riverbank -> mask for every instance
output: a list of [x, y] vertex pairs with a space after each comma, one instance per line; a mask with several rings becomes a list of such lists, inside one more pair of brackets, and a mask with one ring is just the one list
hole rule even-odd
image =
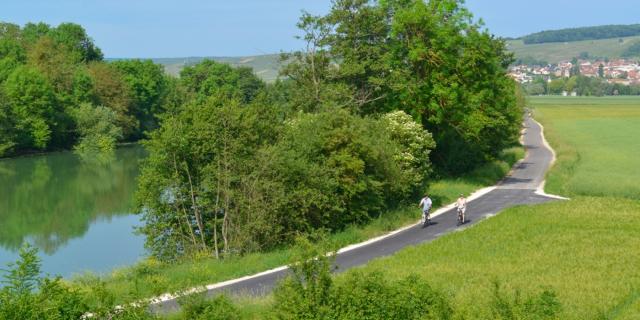
[[[147, 259], [133, 266], [115, 270], [109, 275], [100, 277], [94, 274], [84, 274], [73, 277], [70, 281], [71, 285], [89, 293], [103, 283], [105, 288], [117, 297], [117, 303], [124, 303], [165, 293], [227, 280], [245, 276], [288, 264], [292, 252], [289, 247], [270, 252], [253, 254], [221, 260], [205, 257], [182, 261], [171, 264], [164, 264], [152, 259]], [[435, 181], [428, 188], [436, 208], [453, 201], [460, 193], [469, 194], [478, 189], [493, 185], [507, 174], [515, 162], [524, 156], [523, 147], [515, 147], [505, 151], [498, 160], [487, 164], [462, 177], [456, 178], [446, 178]], [[330, 236], [330, 240], [338, 247], [342, 247], [363, 241], [416, 222], [419, 217], [419, 211], [413, 205], [387, 212], [363, 226], [352, 226], [343, 231]]]

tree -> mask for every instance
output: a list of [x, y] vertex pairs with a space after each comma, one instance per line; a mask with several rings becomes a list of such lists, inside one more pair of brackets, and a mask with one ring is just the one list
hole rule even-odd
[[164, 73], [164, 68], [160, 65], [155, 64], [150, 60], [124, 60], [117, 61], [112, 64], [124, 77], [123, 79], [131, 93], [132, 103], [130, 113], [139, 121], [140, 125], [134, 134], [134, 138], [141, 138], [143, 133], [156, 128], [158, 120], [156, 117], [164, 112], [164, 96], [167, 89], [167, 77]]
[[10, 153], [16, 145], [13, 120], [14, 120], [11, 114], [11, 109], [3, 95], [3, 92], [0, 91], [0, 157]]
[[[265, 159], [256, 158], [256, 152], [261, 145], [273, 142], [279, 121], [267, 106], [252, 105], [246, 106], [221, 94], [200, 102], [195, 101], [184, 106], [177, 114], [168, 116], [146, 144], [150, 155], [143, 165], [137, 197], [145, 224], [140, 230], [147, 238], [146, 244], [152, 254], [163, 260], [171, 260], [181, 256], [204, 252], [218, 257], [235, 252], [249, 251], [248, 247], [259, 248], [273, 245], [278, 225], [267, 221], [274, 221], [262, 211], [267, 206], [254, 186], [257, 180], [249, 174]], [[270, 238], [259, 241], [262, 236]]]
[[18, 148], [25, 149], [31, 148], [46, 149], [58, 124], [57, 120], [60, 118], [60, 110], [52, 87], [45, 77], [35, 69], [28, 67], [22, 66], [15, 69], [6, 81], [4, 87], [4, 94], [7, 100], [6, 103], [11, 112], [15, 126], [16, 134], [16, 141]]
[[52, 29], [47, 33], [55, 42], [64, 46], [72, 53], [77, 61], [85, 62], [100, 61], [103, 59], [103, 55], [100, 49], [95, 45], [93, 41], [86, 33], [86, 32], [82, 26], [72, 23], [63, 23]]
[[347, 108], [361, 114], [381, 113], [390, 110], [404, 110], [422, 123], [434, 136], [437, 146], [432, 156], [440, 169], [451, 172], [467, 170], [493, 157], [505, 146], [514, 141], [517, 135], [521, 114], [515, 102], [515, 84], [506, 76], [506, 69], [513, 59], [506, 50], [504, 42], [481, 31], [481, 26], [473, 22], [471, 14], [461, 6], [460, 1], [385, 1], [343, 0], [334, 2], [331, 12], [327, 16], [315, 17], [305, 14], [298, 25], [305, 33], [308, 50], [287, 57], [294, 60], [285, 68], [283, 74], [294, 81], [301, 88], [292, 99], [309, 103], [302, 110], [318, 111], [328, 106]]
[[223, 95], [229, 98], [235, 98], [244, 103], [250, 102], [265, 85], [249, 68], [234, 68], [226, 64], [216, 62], [212, 60], [206, 60], [196, 65], [184, 68], [181, 72], [180, 81], [198, 100], [206, 100], [208, 96]]
[[9, 269], [3, 277], [2, 282], [3, 286], [0, 290], [0, 319], [42, 319], [46, 320], [61, 319], [80, 319], [89, 309], [78, 291], [69, 288], [61, 283], [60, 278], [40, 278], [40, 272], [41, 261], [37, 255], [37, 249], [25, 244], [20, 250], [18, 261], [9, 265]]
[[122, 129], [117, 126], [117, 114], [112, 110], [102, 106], [93, 106], [88, 103], [83, 103], [74, 111], [74, 116], [77, 126], [78, 134], [80, 138], [79, 142], [75, 147], [76, 150], [82, 153], [109, 152], [114, 150], [116, 142], [122, 138]]
[[122, 74], [112, 65], [101, 63], [92, 63], [87, 66], [87, 72], [92, 81], [94, 97], [92, 101], [94, 105], [99, 105], [110, 108], [116, 113], [118, 126], [122, 129], [124, 137], [128, 138], [136, 133], [140, 125], [132, 110], [132, 95], [127, 84], [124, 80]]
[[553, 79], [548, 85], [548, 90], [550, 94], [561, 94], [565, 89], [565, 81], [562, 79]]
[[600, 64], [598, 68], [598, 74], [600, 78], [604, 78], [605, 75], [604, 70], [604, 65], [602, 64]]

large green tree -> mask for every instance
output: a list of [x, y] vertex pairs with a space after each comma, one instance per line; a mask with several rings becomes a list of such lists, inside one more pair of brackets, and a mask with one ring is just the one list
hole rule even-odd
[[247, 103], [254, 99], [260, 90], [264, 87], [264, 83], [248, 68], [234, 68], [227, 64], [219, 63], [212, 60], [206, 60], [196, 65], [187, 67], [182, 70], [180, 75], [181, 83], [199, 100], [206, 100], [209, 96], [218, 95], [224, 95], [230, 98], [234, 98], [239, 99], [242, 103]]
[[304, 14], [299, 24], [309, 45], [305, 51], [288, 56], [292, 61], [283, 71], [283, 75], [295, 81], [299, 87], [301, 109], [318, 111], [318, 107], [306, 108], [303, 101], [314, 101], [321, 105], [343, 106], [362, 114], [380, 113], [396, 109], [405, 110], [432, 132], [438, 146], [432, 155], [439, 168], [449, 172], [465, 171], [495, 156], [506, 146], [515, 141], [520, 123], [521, 113], [515, 101], [515, 83], [506, 76], [506, 69], [512, 60], [503, 42], [482, 30], [482, 26], [474, 22], [471, 14], [456, 0], [397, 0], [377, 1], [355, 0], [335, 0], [329, 15], [316, 17]]
[[157, 116], [164, 112], [164, 100], [168, 85], [167, 77], [164, 72], [164, 68], [160, 65], [155, 64], [150, 60], [123, 60], [112, 63], [116, 69], [120, 71], [123, 76], [131, 94], [132, 102], [130, 113], [138, 120], [140, 124], [134, 134], [134, 138], [140, 138], [143, 132], [157, 128]]
[[42, 74], [33, 68], [25, 67], [18, 67], [14, 71], [8, 78], [4, 86], [4, 94], [8, 111], [15, 125], [16, 140], [19, 145], [24, 148], [30, 148], [43, 149], [47, 148], [53, 137], [61, 115], [61, 111], [55, 97], [54, 91], [52, 86]]

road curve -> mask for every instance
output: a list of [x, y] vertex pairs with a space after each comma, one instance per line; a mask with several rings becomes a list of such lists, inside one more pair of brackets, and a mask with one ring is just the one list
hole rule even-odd
[[[516, 205], [529, 204], [536, 204], [555, 200], [552, 198], [536, 193], [536, 189], [543, 183], [546, 172], [554, 159], [553, 152], [545, 146], [541, 126], [531, 118], [527, 118], [524, 122], [524, 131], [523, 140], [527, 153], [525, 158], [516, 164], [510, 174], [501, 181], [493, 190], [482, 196], [469, 202], [467, 208], [467, 223], [457, 228], [455, 209], [451, 209], [433, 219], [431, 225], [424, 229], [418, 225], [408, 228], [382, 239], [348, 251], [339, 253], [336, 257], [337, 272], [365, 264], [373, 259], [391, 255], [405, 247], [415, 245], [432, 240], [458, 229], [466, 228], [496, 214], [502, 210]], [[250, 295], [263, 295], [270, 292], [274, 286], [281, 279], [287, 276], [289, 272], [287, 268], [284, 267], [255, 276], [246, 277], [238, 281], [229, 281], [207, 287], [207, 295], [214, 295], [220, 293]], [[166, 296], [157, 299], [151, 307], [154, 312], [165, 313], [177, 310], [179, 306], [175, 297]]]

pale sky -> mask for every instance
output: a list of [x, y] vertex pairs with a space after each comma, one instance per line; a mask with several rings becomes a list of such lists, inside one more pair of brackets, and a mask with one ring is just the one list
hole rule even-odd
[[[178, 1], [154, 0], [0, 0], [0, 21], [22, 24], [41, 21], [54, 25], [64, 22], [73, 22], [83, 25], [107, 57], [149, 58], [154, 57], [219, 56], [253, 55], [300, 49], [301, 43], [293, 37], [299, 33], [295, 25], [303, 9], [315, 14], [325, 14], [330, 8], [330, 0], [182, 0]], [[538, 31], [558, 28], [607, 24], [623, 24], [640, 23], [640, 7], [637, 0], [535, 0], [467, 0], [467, 6], [478, 18], [482, 18], [491, 32], [499, 36], [515, 37]]]

